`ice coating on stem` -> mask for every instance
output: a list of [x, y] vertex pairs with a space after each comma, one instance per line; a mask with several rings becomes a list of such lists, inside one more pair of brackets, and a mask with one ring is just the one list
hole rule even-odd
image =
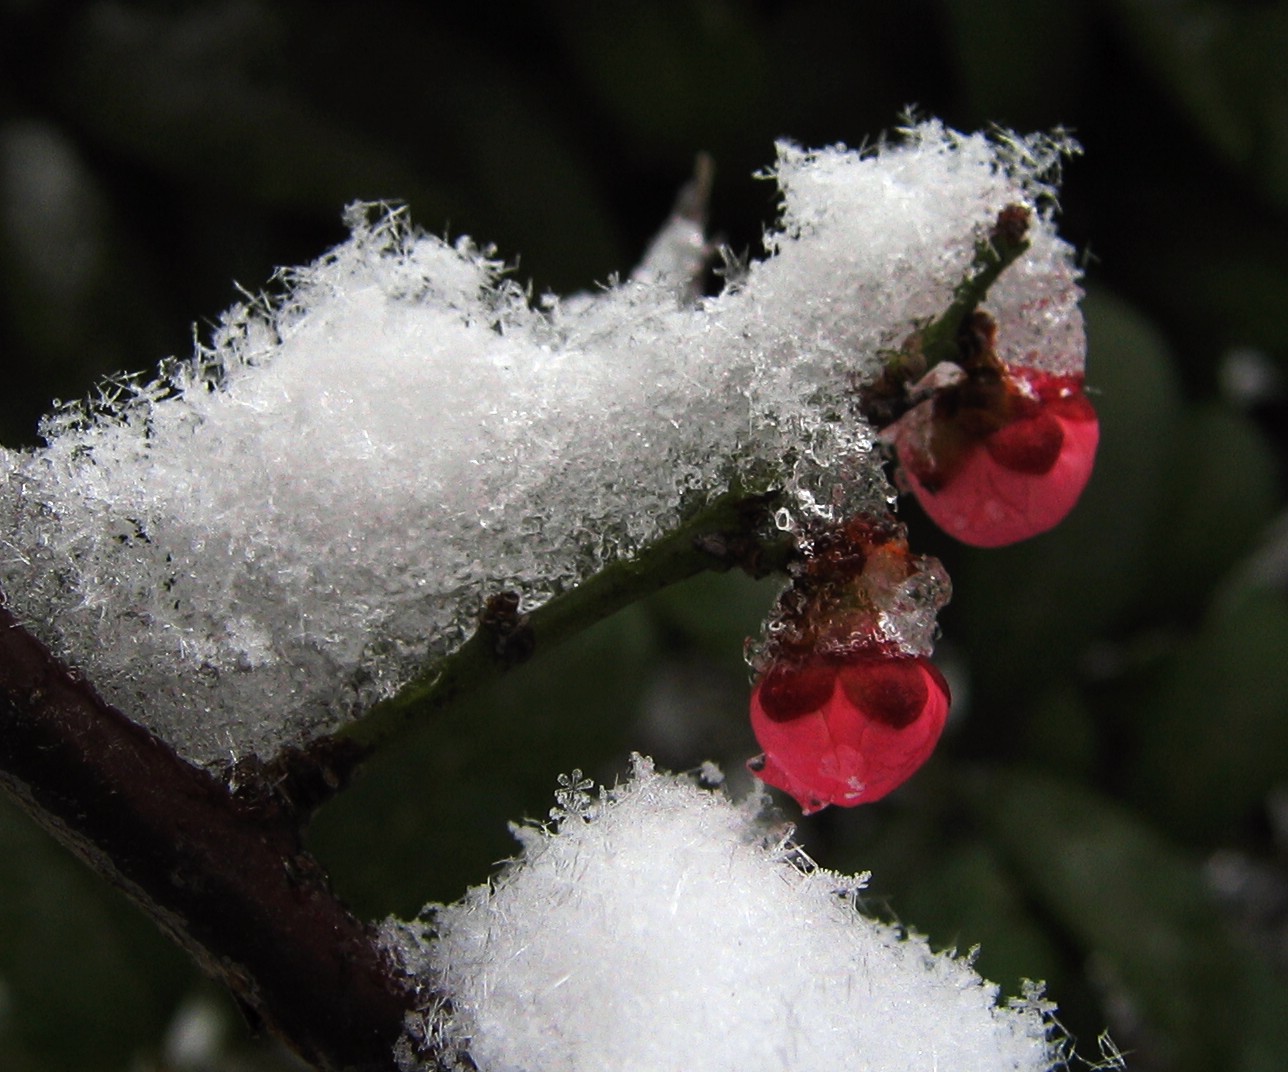
[[415, 1040], [429, 1036], [470, 1057], [480, 1072], [587, 1072], [612, 1069], [766, 1072], [784, 1069], [863, 1069], [869, 1072], [923, 1072], [934, 1067], [962, 1072], [1045, 1072], [1057, 1062], [1048, 1005], [1034, 988], [1017, 1002], [1000, 1002], [997, 987], [982, 980], [965, 960], [931, 951], [924, 939], [869, 919], [855, 909], [866, 876], [845, 876], [816, 867], [790, 840], [791, 827], [772, 831], [759, 817], [762, 797], [737, 805], [721, 792], [704, 791], [686, 778], [660, 774], [638, 756], [631, 781], [595, 796], [581, 789], [579, 807], [563, 792], [555, 825], [516, 827], [522, 856], [454, 906], [430, 906], [425, 920], [385, 924], [384, 938], [416, 978], [450, 999], [452, 1012], [446, 1021], [412, 1022], [402, 1067], [415, 1070]]
[[951, 596], [951, 581], [938, 559], [911, 553], [904, 527], [889, 515], [883, 518], [859, 516], [819, 529], [798, 542], [798, 556], [788, 565], [790, 580], [764, 624], [764, 636], [748, 645], [748, 662], [762, 675], [774, 664], [812, 661], [815, 656], [844, 659], [853, 654], [877, 650], [893, 654], [924, 656], [931, 654], [937, 634], [936, 616]]
[[533, 302], [493, 255], [464, 239], [452, 244], [410, 228], [403, 214], [354, 210], [351, 239], [310, 266], [283, 274], [278, 297], [236, 305], [191, 359], [169, 362], [156, 381], [118, 379], [89, 404], [64, 408], [44, 423], [45, 449], [0, 453], [0, 583], [15, 611], [113, 702], [166, 737], [191, 759], [213, 766], [304, 741], [341, 723], [465, 640], [488, 596], [514, 589], [527, 610], [646, 545], [734, 482], [787, 489], [780, 525], [884, 512], [892, 498], [870, 427], [856, 414], [855, 392], [915, 327], [941, 311], [1002, 206], [1033, 205], [1035, 262], [1000, 299], [999, 319], [1041, 311], [1024, 345], [1057, 336], [1070, 363], [1081, 328], [1070, 250], [1057, 239], [1047, 206], [1059, 141], [958, 135], [930, 121], [866, 152], [781, 146], [771, 174], [783, 191], [781, 222], [766, 237], [767, 256], [736, 275], [719, 296], [683, 303], [673, 280], [645, 276], [570, 299]]

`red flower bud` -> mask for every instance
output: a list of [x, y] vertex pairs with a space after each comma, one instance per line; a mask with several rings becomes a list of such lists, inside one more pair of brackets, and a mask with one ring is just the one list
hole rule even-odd
[[984, 367], [914, 408], [896, 423], [891, 434], [901, 466], [903, 481], [930, 517], [948, 534], [975, 546], [994, 547], [1017, 542], [1053, 528], [1072, 510], [1091, 476], [1100, 432], [1097, 415], [1083, 392], [1081, 377], [1061, 377], [1030, 370], [1003, 372]]
[[777, 662], [758, 680], [751, 698], [751, 725], [765, 755], [749, 762], [749, 768], [762, 780], [793, 795], [807, 815], [831, 804], [851, 806], [880, 799], [907, 780], [930, 756], [944, 726], [950, 702], [948, 683], [926, 658], [871, 650], [839, 658], [814, 657], [802, 663]]

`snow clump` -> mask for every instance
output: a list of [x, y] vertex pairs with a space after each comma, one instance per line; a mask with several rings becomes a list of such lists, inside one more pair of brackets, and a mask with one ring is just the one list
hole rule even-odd
[[855, 412], [854, 394], [918, 325], [943, 311], [1002, 207], [1019, 201], [1035, 210], [1032, 250], [999, 281], [991, 311], [1020, 350], [1006, 360], [1080, 369], [1083, 343], [1076, 268], [1051, 219], [1054, 165], [1069, 146], [1059, 139], [961, 135], [927, 121], [868, 151], [781, 146], [770, 174], [782, 189], [781, 219], [765, 240], [767, 256], [733, 275], [720, 295], [681, 301], [674, 281], [653, 270], [585, 295], [534, 302], [492, 254], [464, 238], [452, 244], [412, 228], [403, 213], [352, 209], [350, 239], [310, 266], [281, 274], [282, 295], [235, 305], [191, 359], [167, 361], [156, 380], [118, 378], [90, 402], [64, 407], [43, 422], [44, 449], [0, 452], [0, 584], [13, 612], [115, 704], [197, 762], [216, 768], [253, 753], [265, 757], [335, 729], [467, 639], [488, 596], [511, 589], [528, 611], [661, 536], [731, 486], [786, 489], [781, 526], [886, 510], [893, 499], [870, 428]]
[[579, 778], [565, 779], [555, 822], [513, 828], [523, 850], [499, 875], [452, 906], [430, 905], [421, 921], [385, 923], [384, 940], [408, 972], [449, 1003], [430, 1016], [412, 1019], [399, 1051], [406, 1072], [421, 1068], [415, 1055], [425, 1040], [479, 1072], [654, 1072], [681, 1068], [695, 1072], [850, 1069], [866, 1072], [1046, 1072], [1060, 1060], [1051, 1007], [1033, 984], [1020, 999], [999, 1002], [998, 988], [979, 977], [966, 959], [931, 951], [924, 939], [862, 916], [855, 906], [866, 876], [844, 876], [815, 866], [790, 840], [791, 827], [775, 831], [763, 820], [764, 791], [739, 804], [684, 777], [655, 772], [650, 761], [636, 756], [630, 781], [592, 797]]

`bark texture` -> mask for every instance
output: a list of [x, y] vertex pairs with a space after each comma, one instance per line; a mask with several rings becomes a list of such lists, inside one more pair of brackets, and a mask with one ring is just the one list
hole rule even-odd
[[87, 863], [127, 893], [213, 976], [227, 984], [248, 1012], [318, 1069], [387, 1072], [397, 1068], [392, 1054], [407, 1012], [417, 1011], [431, 1000], [400, 974], [375, 943], [372, 927], [354, 917], [330, 890], [324, 871], [302, 847], [301, 830], [310, 804], [281, 788], [336, 781], [326, 770], [312, 778], [263, 772], [251, 791], [232, 793], [224, 782], [180, 759], [170, 747], [103, 701], [87, 683], [61, 664], [3, 608], [0, 598], [0, 782], [34, 818]]

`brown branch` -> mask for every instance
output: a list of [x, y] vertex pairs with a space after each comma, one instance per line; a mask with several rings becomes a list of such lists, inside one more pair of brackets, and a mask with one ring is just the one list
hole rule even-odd
[[38, 821], [93, 868], [125, 891], [213, 976], [227, 984], [245, 1009], [319, 1069], [389, 1072], [397, 1067], [392, 1054], [407, 1012], [419, 1010], [430, 998], [398, 973], [375, 942], [371, 927], [355, 918], [332, 893], [320, 865], [301, 848], [301, 813], [277, 794], [233, 795], [221, 781], [180, 759], [168, 746], [108, 704], [59, 662], [4, 609], [0, 593], [0, 781]]

